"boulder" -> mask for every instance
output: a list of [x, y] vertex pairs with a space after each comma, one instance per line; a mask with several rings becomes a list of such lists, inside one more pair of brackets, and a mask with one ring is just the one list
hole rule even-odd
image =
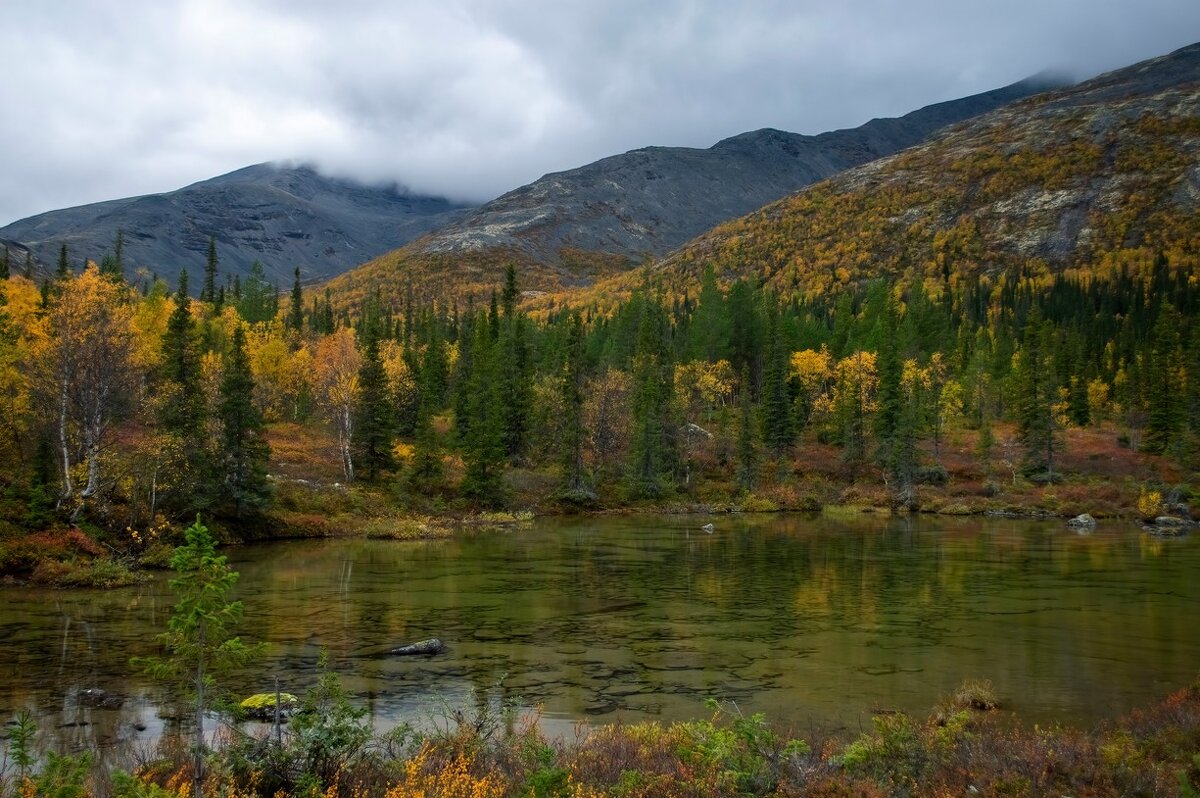
[[1192, 522], [1186, 519], [1173, 516], [1158, 516], [1154, 521], [1155, 527], [1170, 528], [1179, 528], [1191, 526]]
[[1073, 518], [1067, 521], [1067, 525], [1072, 528], [1087, 529], [1095, 528], [1097, 524], [1096, 519], [1088, 513], [1084, 513]]
[[119, 709], [123, 704], [124, 698], [99, 688], [89, 688], [79, 691], [77, 696], [79, 703], [83, 706], [105, 709]]
[[446, 648], [445, 644], [438, 638], [431, 638], [391, 649], [389, 653], [393, 655], [404, 656], [428, 656], [437, 654], [443, 652]]
[[[240, 706], [248, 718], [265, 721], [273, 721], [275, 711], [276, 693], [272, 692], [252, 695], [240, 702]], [[299, 705], [299, 699], [295, 695], [284, 692], [279, 694], [279, 702], [281, 719], [286, 719]]]
[[702, 531], [712, 534], [715, 530], [715, 524], [709, 523], [701, 527]]

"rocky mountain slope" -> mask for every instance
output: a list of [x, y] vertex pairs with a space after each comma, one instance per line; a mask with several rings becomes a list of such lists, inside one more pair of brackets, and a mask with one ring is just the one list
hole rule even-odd
[[616, 155], [576, 169], [551, 174], [493, 200], [452, 223], [333, 282], [332, 289], [352, 303], [369, 290], [394, 291], [397, 284], [415, 283], [417, 291], [441, 292], [449, 275], [456, 286], [490, 287], [508, 259], [520, 264], [525, 284], [541, 288], [582, 285], [640, 262], [644, 256], [661, 256], [722, 221], [739, 216], [823, 178], [914, 145], [941, 128], [1063, 83], [1048, 76], [1038, 76], [1000, 89], [923, 108], [898, 118], [873, 120], [857, 128], [811, 136], [766, 129], [733, 136], [707, 149], [650, 147]]
[[[935, 282], [1016, 269], [1032, 281], [1050, 271], [1075, 270], [1081, 280], [1101, 279], [1121, 271], [1134, 272], [1163, 257], [1194, 282], [1200, 268], [1200, 47], [1199, 43], [1080, 84], [1018, 102], [948, 129], [918, 147], [850, 170], [715, 229], [659, 262], [652, 271], [678, 290], [686, 290], [707, 265], [725, 279], [753, 276], [782, 294], [795, 297], [816, 296], [886, 274]], [[571, 298], [571, 302], [606, 304], [632, 291], [642, 276], [616, 277]]]
[[210, 235], [215, 235], [223, 273], [246, 273], [254, 260], [263, 262], [268, 279], [290, 285], [293, 269], [299, 265], [304, 280], [326, 279], [412, 240], [463, 215], [464, 207], [442, 198], [412, 194], [396, 186], [370, 186], [322, 175], [312, 168], [259, 164], [166, 193], [120, 199], [40, 214], [0, 228], [0, 237], [23, 243], [45, 264], [55, 264], [61, 244], [66, 243], [75, 267], [85, 258], [97, 260], [112, 249], [118, 229], [125, 232], [125, 259], [130, 275], [141, 265], [173, 281], [183, 266], [196, 275], [203, 267]]

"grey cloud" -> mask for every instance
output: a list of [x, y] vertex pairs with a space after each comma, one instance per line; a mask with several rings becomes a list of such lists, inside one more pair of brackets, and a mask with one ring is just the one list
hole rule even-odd
[[299, 159], [360, 179], [398, 181], [415, 189], [479, 201], [551, 172], [646, 144], [708, 146], [723, 137], [765, 126], [816, 133], [1010, 83], [1051, 66], [1087, 76], [1174, 49], [1200, 37], [1200, 5], [1191, 0], [1016, 0], [997, 2], [861, 0], [844, 3], [775, 0], [729, 3], [716, 0], [612, 0], [608, 2], [503, 0], [318, 2], [314, 0], [108, 0], [53, 3], [13, 0], [0, 5], [0, 51], [11, 66], [0, 88], [6, 119], [0, 127], [0, 223], [52, 208], [172, 188], [263, 160]]

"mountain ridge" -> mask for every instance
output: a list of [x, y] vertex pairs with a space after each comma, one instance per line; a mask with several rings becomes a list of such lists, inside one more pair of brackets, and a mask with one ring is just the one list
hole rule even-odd
[[901, 117], [872, 120], [857, 128], [807, 135], [767, 128], [729, 136], [709, 148], [645, 147], [610, 156], [574, 169], [551, 173], [480, 206], [450, 224], [329, 281], [330, 289], [350, 305], [377, 291], [395, 301], [402, 287], [419, 295], [438, 295], [451, 281], [461, 292], [483, 294], [498, 282], [506, 262], [517, 264], [525, 286], [541, 291], [581, 286], [626, 270], [644, 257], [662, 256], [725, 219], [734, 218], [843, 169], [904, 148], [946, 125], [1044, 90], [1054, 79], [1042, 75], [986, 92], [926, 106]]
[[[1136, 270], [1161, 257], [1177, 268], [1199, 273], [1200, 209], [1200, 43], [1065, 88], [1020, 101], [946, 129], [921, 145], [846, 171], [711, 230], [655, 263], [650, 273], [681, 291], [711, 265], [724, 280], [750, 276], [782, 295], [803, 299], [883, 276], [939, 281], [1016, 269], [1031, 275], [1074, 268], [1084, 280], [1109, 271]], [[541, 300], [544, 308], [561, 301], [590, 305], [628, 295], [645, 278], [627, 274], [598, 283], [589, 295], [560, 295]]]
[[223, 273], [246, 273], [254, 260], [263, 262], [267, 276], [278, 283], [291, 282], [293, 269], [299, 267], [306, 281], [325, 279], [380, 253], [395, 248], [462, 213], [468, 206], [443, 198], [415, 194], [396, 184], [371, 185], [320, 174], [312, 165], [268, 162], [252, 165], [167, 192], [115, 199], [37, 214], [0, 228], [0, 236], [29, 246], [41, 264], [55, 264], [61, 244], [66, 243], [75, 267], [85, 258], [98, 261], [113, 245], [118, 229], [125, 232], [125, 257], [131, 272], [143, 266], [172, 281], [185, 266], [195, 272], [204, 266], [210, 234], [215, 237]]

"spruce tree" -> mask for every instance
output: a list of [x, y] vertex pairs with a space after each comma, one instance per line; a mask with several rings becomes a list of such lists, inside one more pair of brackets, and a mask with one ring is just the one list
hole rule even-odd
[[915, 439], [919, 416], [924, 409], [924, 398], [919, 396], [906, 396], [903, 387], [903, 367], [900, 349], [900, 322], [895, 300], [890, 291], [882, 309], [877, 365], [878, 383], [878, 407], [875, 417], [875, 433], [878, 444], [877, 455], [880, 463], [893, 482], [897, 494], [903, 496], [910, 494], [916, 467], [916, 450]]
[[368, 323], [364, 330], [363, 357], [359, 372], [359, 395], [355, 410], [355, 420], [352, 439], [355, 460], [361, 473], [367, 481], [375, 481], [382, 472], [394, 467], [393, 446], [396, 426], [395, 411], [388, 388], [386, 376], [380, 356], [378, 332], [374, 323]]
[[583, 387], [584, 371], [584, 336], [582, 322], [578, 314], [573, 314], [568, 325], [566, 345], [564, 350], [565, 360], [559, 387], [563, 414], [561, 432], [561, 441], [563, 474], [561, 487], [563, 495], [576, 502], [595, 500], [595, 496], [587, 482], [583, 456], [586, 433], [583, 417], [584, 397]]
[[676, 461], [676, 438], [671, 415], [673, 372], [669, 349], [667, 323], [663, 309], [657, 301], [648, 299], [643, 305], [633, 366], [633, 387], [632, 406], [634, 430], [631, 441], [628, 477], [631, 495], [642, 498], [659, 498], [671, 489]]
[[27, 250], [23, 274], [26, 279], [33, 280], [33, 256], [32, 251]]
[[114, 245], [114, 275], [123, 280], [125, 276], [124, 249], [125, 243], [125, 235], [123, 229], [118, 229]]
[[68, 245], [65, 242], [61, 244], [60, 249], [56, 272], [56, 279], [61, 280], [68, 278], [71, 274], [71, 269], [69, 259]]
[[717, 284], [716, 276], [712, 266], [708, 265], [704, 270], [697, 308], [691, 317], [688, 330], [688, 351], [690, 359], [713, 362], [729, 357], [729, 318], [724, 297]]
[[303, 332], [304, 322], [303, 297], [299, 267], [294, 268], [294, 282], [291, 293], [291, 297], [290, 310], [288, 318], [288, 326], [297, 333]]
[[757, 454], [755, 442], [755, 428], [750, 387], [749, 369], [742, 369], [739, 394], [740, 400], [740, 421], [736, 449], [736, 460], [737, 464], [736, 483], [739, 490], [745, 493], [751, 492], [757, 480], [758, 468]]
[[494, 506], [503, 502], [506, 494], [502, 478], [505, 459], [503, 401], [497, 371], [497, 353], [499, 342], [493, 338], [491, 325], [480, 323], [475, 325], [475, 338], [472, 348], [473, 368], [470, 383], [468, 412], [469, 417], [464, 448], [466, 471], [461, 487], [463, 496], [483, 505]]
[[1180, 333], [1181, 319], [1172, 307], [1166, 305], [1159, 313], [1151, 335], [1150, 350], [1148, 359], [1146, 395], [1148, 408], [1145, 432], [1141, 447], [1144, 452], [1160, 454], [1177, 449], [1186, 416], [1186, 398]]
[[1050, 351], [1052, 331], [1049, 321], [1044, 321], [1039, 308], [1035, 306], [1026, 321], [1016, 376], [1017, 385], [1016, 408], [1019, 437], [1023, 453], [1023, 469], [1028, 474], [1046, 474], [1049, 479], [1053, 479], [1054, 456], [1058, 448], [1054, 407], [1056, 389]]
[[189, 308], [191, 300], [188, 294], [188, 273], [182, 270], [172, 312], [169, 317], [162, 341], [162, 369], [163, 389], [158, 411], [159, 422], [163, 430], [178, 439], [185, 471], [183, 483], [190, 502], [198, 508], [203, 507], [211, 493], [208, 487], [212, 470], [205, 455], [207, 410], [201, 384], [200, 349]]
[[254, 382], [246, 349], [245, 331], [240, 323], [235, 329], [230, 350], [225, 359], [223, 377], [220, 385], [218, 415], [222, 426], [222, 449], [220, 453], [225, 475], [221, 493], [224, 505], [238, 518], [266, 507], [270, 499], [270, 488], [267, 478], [266, 466], [270, 455], [270, 449], [265, 437], [263, 419], [253, 400]]
[[0, 258], [0, 280], [7, 280], [10, 276], [10, 253], [9, 248], [6, 244], [3, 249], [3, 254]]
[[[778, 314], [773, 311], [768, 314], [767, 346], [762, 389], [762, 422], [764, 443], [775, 458], [783, 458], [790, 450], [795, 440], [796, 431], [789, 387], [789, 353], [779, 326]], [[742, 371], [748, 375], [748, 366], [744, 364]]]
[[217, 299], [217, 283], [219, 262], [216, 247], [215, 236], [210, 236], [207, 251], [204, 279], [199, 297], [200, 301], [216, 305]]

